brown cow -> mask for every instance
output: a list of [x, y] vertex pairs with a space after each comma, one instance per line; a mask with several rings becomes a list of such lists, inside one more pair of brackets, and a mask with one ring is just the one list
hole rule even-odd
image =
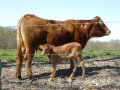
[[[82, 48], [84, 48], [88, 40], [94, 37], [101, 37], [107, 35], [111, 34], [110, 33], [109, 29], [107, 27], [103, 22], [100, 17], [96, 16], [94, 19], [88, 20], [70, 20], [62, 21], [48, 20], [40, 18], [34, 15], [26, 14], [28, 15], [25, 15], [20, 19], [18, 23], [17, 34], [17, 56], [16, 73], [16, 77], [19, 79], [21, 79], [21, 70], [22, 62], [24, 59], [26, 71], [29, 78], [30, 79], [32, 80], [33, 78], [31, 68], [32, 59], [34, 56], [35, 50], [37, 50], [37, 47], [40, 45], [47, 44], [45, 43], [56, 45], [54, 46], [62, 45], [66, 43], [73, 42], [79, 42], [82, 46]], [[73, 64], [71, 59], [71, 66], [73, 69]], [[80, 23], [82, 24], [77, 24]]]
[[42, 55], [47, 55], [48, 59], [52, 64], [52, 68], [51, 69], [52, 73], [50, 77], [50, 81], [54, 79], [52, 78], [54, 78], [56, 73], [56, 69], [57, 63], [61, 62], [61, 61], [65, 60], [67, 61], [71, 59], [74, 63], [74, 67], [72, 72], [70, 76], [67, 81], [71, 82], [77, 67], [79, 61], [80, 64], [81, 62], [82, 72], [82, 77], [86, 76], [85, 75], [84, 60], [83, 62], [82, 55], [82, 48], [80, 44], [81, 43], [75, 42], [70, 42], [72, 43], [68, 43], [60, 46], [49, 45], [49, 44], [40, 45], [39, 48], [42, 49]]

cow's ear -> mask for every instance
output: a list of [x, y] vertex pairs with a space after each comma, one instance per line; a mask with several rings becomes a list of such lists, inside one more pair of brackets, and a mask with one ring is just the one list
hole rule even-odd
[[93, 19], [95, 19], [95, 25], [101, 24], [102, 21], [101, 20], [99, 16], [97, 16]]
[[101, 17], [97, 16], [93, 19], [100, 20], [100, 18]]

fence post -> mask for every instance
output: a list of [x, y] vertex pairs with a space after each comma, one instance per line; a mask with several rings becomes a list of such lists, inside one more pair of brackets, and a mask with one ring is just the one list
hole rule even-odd
[[1, 71], [2, 67], [1, 58], [0, 60], [0, 78], [1, 76]]
[[1, 58], [0, 60], [0, 90], [1, 90], [1, 73], [2, 67]]

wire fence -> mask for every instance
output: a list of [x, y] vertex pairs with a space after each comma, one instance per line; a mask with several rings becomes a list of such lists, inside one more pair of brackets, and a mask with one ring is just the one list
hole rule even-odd
[[[66, 24], [62, 23], [58, 24], [50, 24], [38, 25], [24, 25], [22, 26], [26, 27], [39, 26], [50, 26], [59, 25], [57, 26], [62, 25], [60, 26], [67, 25], [71, 25], [84, 24], [89, 24], [102, 23], [120, 23], [120, 21], [109, 21], [105, 22], [99, 22], [89, 23], [91, 22], [83, 23], [74, 23]], [[10, 25], [12, 26], [0, 26], [1, 27], [11, 27], [16, 28], [18, 26], [14, 25], [15, 26]]]
[[[5, 52], [5, 50], [11, 48], [13, 47], [9, 47], [12, 46], [14, 44], [13, 48], [14, 46], [14, 50], [15, 49], [17, 45], [16, 44], [16, 27], [18, 26], [0, 26], [0, 33], [1, 31], [0, 36], [0, 47], [2, 50], [3, 48]], [[112, 21], [108, 22], [102, 22], [88, 23], [89, 22], [85, 23], [77, 23], [63, 24], [65, 23], [57, 24], [52, 24], [38, 25], [23, 25], [26, 27], [32, 27], [35, 26], [33, 27], [40, 26], [47, 26], [47, 27], [56, 25], [60, 26], [59, 25], [63, 26], [64, 25], [75, 25], [80, 24], [80, 25], [84, 24], [88, 24], [103, 23], [120, 23], [120, 21]], [[119, 40], [116, 46], [115, 44], [115, 47], [119, 47], [120, 43]], [[17, 56], [15, 55], [5, 55], [8, 56]], [[7, 34], [6, 35], [7, 31], [7, 29], [9, 33]], [[59, 54], [62, 55], [67, 55], [65, 54]], [[31, 55], [35, 55], [33, 54], [28, 54]], [[2, 55], [0, 54], [0, 56], [4, 56]], [[25, 54], [21, 55], [24, 56], [24, 55]], [[96, 54], [98, 54], [97, 52]], [[53, 53], [52, 55], [54, 55]], [[15, 30], [12, 30], [13, 29]]]

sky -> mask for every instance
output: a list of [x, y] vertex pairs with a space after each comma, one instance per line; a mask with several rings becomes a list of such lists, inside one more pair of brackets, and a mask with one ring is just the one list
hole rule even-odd
[[[92, 19], [96, 16], [100, 16], [103, 21], [106, 22], [120, 21], [120, 0], [1, 0], [0, 3], [0, 26], [17, 26], [17, 24], [19, 20], [23, 15], [28, 14], [33, 14], [42, 18], [48, 19], [59, 20], [76, 19], [84, 19], [89, 20], [87, 19]], [[108, 28], [110, 29], [111, 33], [109, 36], [105, 36], [101, 38], [96, 38], [91, 40], [108, 41], [109, 41], [112, 39], [119, 39], [120, 41], [120, 22], [117, 23], [105, 23]]]

